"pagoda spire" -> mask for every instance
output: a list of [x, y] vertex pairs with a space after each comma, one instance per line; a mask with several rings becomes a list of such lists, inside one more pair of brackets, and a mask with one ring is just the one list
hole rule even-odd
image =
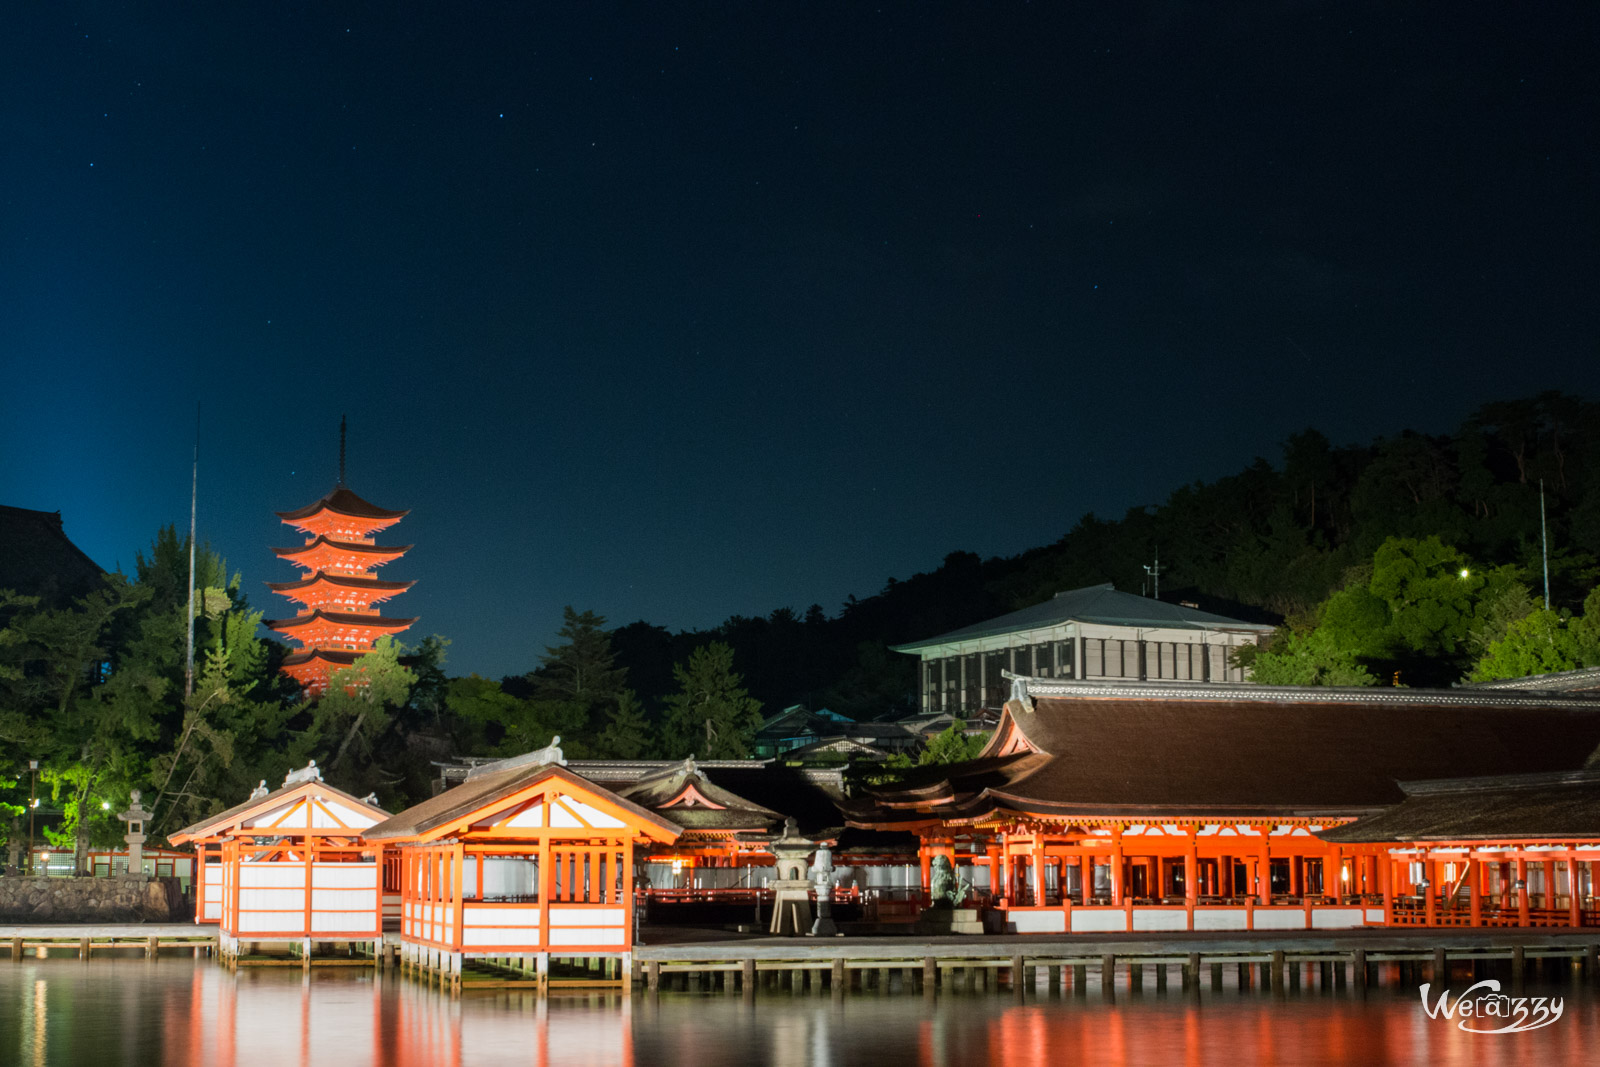
[[337, 487], [344, 487], [346, 483], [346, 417], [341, 415], [339, 443], [339, 461]]

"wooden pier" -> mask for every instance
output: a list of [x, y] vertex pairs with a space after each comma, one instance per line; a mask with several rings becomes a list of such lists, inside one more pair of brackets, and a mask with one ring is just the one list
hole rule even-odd
[[1438, 930], [1333, 932], [1301, 936], [1278, 933], [1260, 936], [1171, 934], [1145, 940], [1123, 936], [1050, 939], [1028, 936], [913, 938], [888, 937], [835, 939], [762, 938], [635, 945], [635, 981], [654, 991], [671, 981], [686, 990], [713, 989], [750, 995], [760, 989], [863, 990], [922, 992], [1009, 988], [1018, 992], [1040, 985], [1086, 993], [1092, 975], [1102, 993], [1143, 990], [1147, 971], [1159, 992], [1172, 982], [1184, 990], [1221, 989], [1226, 967], [1239, 988], [1296, 989], [1309, 968], [1325, 986], [1365, 988], [1378, 982], [1377, 968], [1395, 965], [1400, 982], [1440, 981], [1456, 966], [1506, 965], [1516, 985], [1537, 967], [1549, 981], [1553, 965], [1573, 981], [1600, 981], [1600, 931]]
[[217, 941], [214, 929], [187, 923], [166, 924], [28, 924], [0, 925], [0, 942], [9, 945], [11, 960], [20, 960], [28, 953], [43, 950], [77, 950], [79, 957], [87, 960], [95, 951], [140, 949], [153, 958], [161, 949], [213, 950]]
[[1335, 931], [1314, 934], [1170, 934], [1144, 939], [1108, 934], [1060, 939], [1021, 935], [990, 936], [805, 938], [741, 937], [713, 931], [651, 930], [657, 943], [636, 945], [628, 968], [619, 957], [557, 957], [539, 967], [531, 957], [476, 958], [457, 975], [447, 974], [401, 957], [398, 934], [388, 933], [382, 943], [328, 944], [320, 954], [242, 954], [222, 959], [215, 928], [182, 924], [0, 925], [0, 943], [9, 944], [14, 962], [32, 953], [71, 950], [85, 960], [98, 951], [141, 949], [151, 959], [164, 950], [204, 951], [229, 966], [371, 966], [439, 985], [450, 991], [528, 989], [543, 993], [572, 990], [682, 989], [754, 996], [756, 992], [946, 992], [1066, 990], [1082, 995], [1093, 986], [1103, 995], [1137, 994], [1153, 982], [1155, 991], [1221, 989], [1227, 976], [1235, 987], [1285, 992], [1316, 981], [1326, 988], [1365, 989], [1378, 983], [1380, 967], [1402, 984], [1444, 981], [1454, 969], [1493, 966], [1516, 987], [1526, 980], [1600, 982], [1600, 930], [1455, 929]]

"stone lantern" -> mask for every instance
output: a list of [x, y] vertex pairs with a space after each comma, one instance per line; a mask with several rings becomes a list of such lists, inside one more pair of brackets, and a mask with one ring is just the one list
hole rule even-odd
[[796, 819], [787, 819], [781, 836], [770, 839], [769, 846], [775, 858], [776, 879], [770, 884], [774, 891], [773, 912], [768, 932], [775, 935], [803, 935], [812, 927], [811, 897], [812, 883], [807, 876], [807, 861], [818, 843], [798, 834]]
[[123, 837], [128, 846], [128, 866], [125, 876], [131, 878], [143, 878], [143, 858], [142, 851], [146, 836], [143, 831], [144, 824], [153, 814], [142, 807], [140, 790], [132, 790], [130, 808], [116, 816], [128, 823], [128, 833]]
[[816, 851], [810, 873], [816, 884], [816, 918], [809, 932], [809, 936], [839, 936], [839, 932], [832, 918], [831, 909], [833, 893], [834, 873], [831, 850], [821, 846]]

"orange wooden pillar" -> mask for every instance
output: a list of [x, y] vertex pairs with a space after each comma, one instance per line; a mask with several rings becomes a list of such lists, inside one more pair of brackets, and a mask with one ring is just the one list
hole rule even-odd
[[1519, 856], [1515, 861], [1518, 920], [1519, 926], [1527, 928], [1530, 924], [1530, 901], [1527, 880], [1527, 862], [1525, 858]]
[[1195, 910], [1198, 902], [1199, 878], [1196, 830], [1192, 826], [1188, 832], [1186, 851], [1184, 859], [1184, 875], [1186, 918], [1186, 929], [1194, 930]]
[[1094, 856], [1085, 850], [1079, 857], [1080, 883], [1080, 897], [1082, 905], [1087, 906], [1091, 903], [1093, 892], [1094, 870]]
[[921, 883], [921, 887], [925, 897], [931, 890], [932, 843], [925, 837], [920, 837], [919, 842], [919, 848], [918, 853]]
[[1482, 923], [1482, 885], [1484, 874], [1484, 864], [1469, 854], [1467, 878], [1469, 890], [1469, 922], [1472, 927], [1480, 927]]
[[1270, 827], [1263, 826], [1262, 831], [1262, 839], [1257, 866], [1257, 891], [1261, 905], [1270, 906], [1271, 898]]
[[1574, 928], [1580, 927], [1582, 923], [1579, 888], [1579, 875], [1578, 862], [1575, 857], [1570, 854], [1566, 860], [1568, 879], [1568, 925]]
[[1109, 886], [1112, 905], [1120, 905], [1123, 901], [1124, 880], [1123, 873], [1123, 858], [1121, 840], [1121, 827], [1113, 828], [1111, 853], [1109, 863]]
[[1384, 926], [1392, 926], [1394, 921], [1393, 908], [1394, 895], [1393, 888], [1395, 858], [1386, 851], [1377, 858], [1377, 881], [1383, 900]]
[[1044, 906], [1047, 902], [1045, 870], [1046, 866], [1045, 846], [1042, 837], [1036, 834], [1033, 838], [1033, 864], [1034, 883], [1033, 905], [1038, 906]]
[[1431, 927], [1436, 925], [1436, 902], [1438, 895], [1439, 864], [1430, 857], [1423, 860], [1422, 868], [1423, 876], [1421, 887], [1424, 899], [1424, 925]]

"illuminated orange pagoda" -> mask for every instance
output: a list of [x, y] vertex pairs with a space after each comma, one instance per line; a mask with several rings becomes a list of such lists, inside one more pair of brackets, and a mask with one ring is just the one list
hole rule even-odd
[[379, 580], [371, 572], [403, 555], [411, 545], [387, 547], [376, 544], [373, 537], [400, 521], [408, 512], [377, 508], [344, 485], [344, 425], [341, 421], [340, 478], [333, 490], [316, 502], [296, 510], [276, 513], [281, 520], [307, 536], [302, 546], [272, 549], [276, 555], [303, 570], [300, 580], [267, 584], [272, 591], [299, 603], [300, 611], [291, 618], [267, 621], [265, 625], [302, 646], [285, 659], [281, 670], [295, 679], [312, 699], [326, 689], [331, 674], [356, 662], [381, 636], [399, 634], [417, 620], [383, 616], [375, 606], [409, 589], [415, 582]]

